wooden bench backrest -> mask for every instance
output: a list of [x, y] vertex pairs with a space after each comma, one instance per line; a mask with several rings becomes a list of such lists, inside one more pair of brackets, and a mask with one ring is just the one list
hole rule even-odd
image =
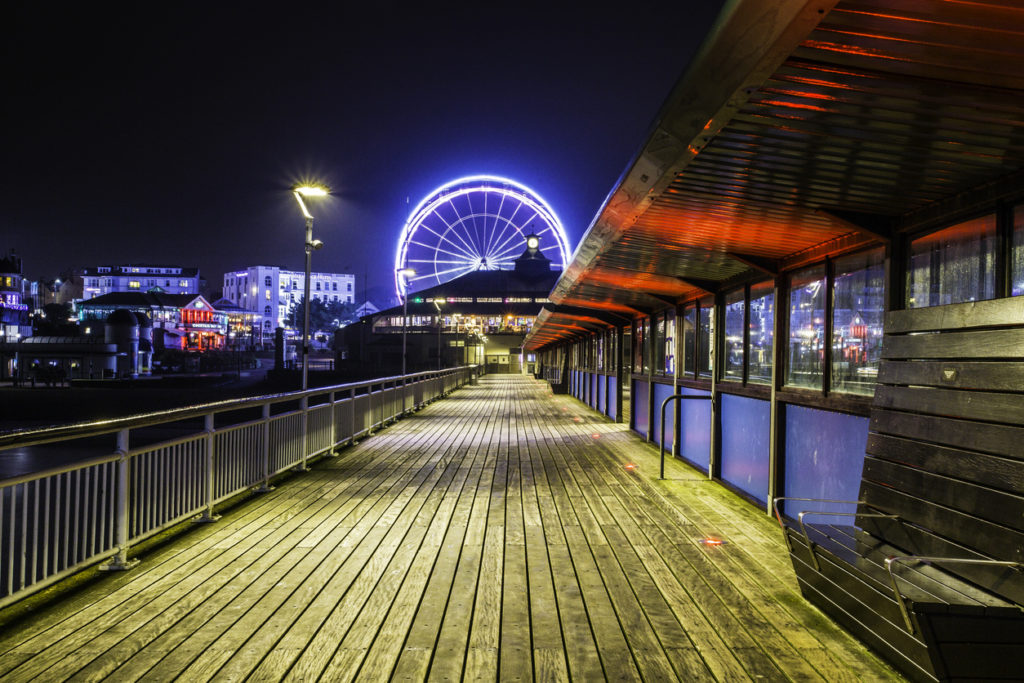
[[[1011, 298], [892, 312], [886, 316], [881, 363], [872, 411], [860, 496], [870, 507], [899, 515], [908, 525], [859, 517], [860, 527], [911, 554], [952, 557], [974, 557], [1024, 562], [1024, 297]], [[1024, 604], [1024, 572], [973, 565], [938, 565], [1019, 604]]]

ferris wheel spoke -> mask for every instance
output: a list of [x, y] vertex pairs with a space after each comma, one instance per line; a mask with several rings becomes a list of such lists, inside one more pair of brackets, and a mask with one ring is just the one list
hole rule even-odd
[[500, 197], [499, 206], [494, 216], [494, 229], [488, 233], [488, 241], [483, 252], [488, 253], [490, 249], [493, 240], [498, 230], [499, 224], [502, 219], [502, 211], [505, 199], [505, 195], [501, 193]]
[[475, 266], [469, 265], [438, 271], [434, 273], [420, 277], [414, 277], [413, 280], [433, 277], [437, 277], [451, 273], [464, 273], [476, 270]]
[[[507, 246], [517, 235], [522, 237], [523, 229], [516, 225], [516, 231], [497, 247], [498, 250], [506, 250], [504, 251], [499, 251], [500, 254], [507, 253], [508, 250], [513, 250], [518, 247], [518, 243], [514, 243], [506, 249]], [[536, 211], [532, 217], [521, 225], [526, 226], [537, 216]]]
[[[489, 248], [487, 253], [489, 258], [494, 257], [495, 252], [499, 247], [499, 241], [506, 235], [510, 228], [512, 229], [512, 235], [507, 239], [513, 239], [518, 229], [517, 227], [508, 222], [502, 227], [500, 232], [493, 241], [493, 243]], [[505, 244], [508, 240], [500, 242], [501, 245]]]
[[[475, 256], [466, 244], [467, 249], [465, 249], [443, 234], [436, 231], [422, 222], [420, 226], [437, 237], [441, 240], [447, 242], [464, 253], [466, 257], [471, 259], [476, 257]], [[446, 223], [449, 231], [453, 231], [452, 226], [450, 226]], [[457, 236], [459, 234], [453, 233]], [[444, 222], [442, 218], [442, 222]]]
[[[465, 222], [465, 218], [460, 214], [456, 206], [453, 201], [450, 205], [458, 219], [455, 223], [460, 226], [465, 230], [467, 236], [472, 240], [473, 236], [469, 233], [469, 229]], [[475, 258], [479, 258], [484, 255], [479, 251], [479, 247], [477, 246], [472, 248]]]
[[476, 258], [473, 247], [466, 241], [456, 228], [457, 227], [446, 220], [435, 209], [431, 212], [443, 223], [444, 223], [448, 231], [452, 232], [463, 244], [466, 250], [467, 257], [471, 259]]
[[[466, 257], [462, 254], [446, 250], [437, 245], [430, 245], [416, 241], [410, 241], [409, 244], [410, 244], [422, 247], [430, 251], [440, 252], [458, 259], [461, 261], [467, 261]], [[470, 261], [474, 260], [474, 257], [468, 257]]]

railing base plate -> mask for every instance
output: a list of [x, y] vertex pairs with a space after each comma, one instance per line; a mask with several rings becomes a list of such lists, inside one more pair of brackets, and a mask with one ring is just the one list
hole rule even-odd
[[115, 558], [109, 562], [98, 566], [98, 570], [103, 572], [126, 571], [131, 569], [140, 564], [140, 560], [136, 559], [133, 559], [122, 562]]

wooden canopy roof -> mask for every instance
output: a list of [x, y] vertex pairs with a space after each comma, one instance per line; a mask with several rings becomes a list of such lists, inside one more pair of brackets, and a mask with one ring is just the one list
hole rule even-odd
[[727, 4], [694, 60], [671, 93], [643, 147], [606, 200], [551, 294], [554, 305], [541, 315], [526, 344], [532, 350], [593, 328], [582, 309], [630, 318], [760, 272], [768, 274], [865, 243], [886, 241], [908, 215], [1021, 170], [1024, 158], [1024, 5], [1013, 0], [775, 0], [738, 0]]

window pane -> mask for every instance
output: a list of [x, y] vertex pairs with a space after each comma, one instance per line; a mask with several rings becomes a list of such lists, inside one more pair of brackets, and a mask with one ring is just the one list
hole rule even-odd
[[696, 362], [695, 350], [696, 346], [696, 309], [693, 305], [689, 305], [684, 310], [682, 321], [683, 371], [684, 375], [692, 378], [694, 374]]
[[597, 370], [603, 371], [605, 367], [605, 332], [600, 332], [596, 338], [596, 364]]
[[789, 350], [786, 384], [822, 390], [823, 360], [825, 328], [824, 324], [825, 310], [825, 273], [823, 265], [793, 273], [790, 283]]
[[642, 372], [647, 375], [650, 371], [651, 349], [651, 323], [650, 318], [644, 318], [642, 322], [642, 327], [643, 331], [642, 336], [643, 341], [642, 348]]
[[996, 221], [994, 214], [953, 226], [912, 241], [910, 249], [910, 265], [907, 275], [908, 309], [993, 298], [995, 294]]
[[660, 374], [664, 372], [665, 362], [665, 314], [661, 313], [656, 318], [653, 342], [653, 349], [655, 356], [653, 362], [655, 374]]
[[712, 350], [711, 341], [713, 337], [713, 300], [700, 301], [698, 333], [699, 341], [698, 376], [703, 377], [711, 377], [712, 357]]
[[665, 323], [664, 354], [664, 372], [669, 375], [675, 375], [675, 363], [676, 323], [676, 314], [674, 309], [666, 312]]
[[748, 369], [748, 382], [753, 383], [770, 384], [772, 379], [774, 314], [774, 283], [769, 282], [751, 287], [750, 300], [750, 339], [747, 357]]
[[633, 327], [633, 373], [639, 373], [643, 372], [643, 329], [641, 321], [635, 321]]
[[872, 395], [881, 351], [884, 304], [884, 249], [876, 250], [836, 259], [833, 298], [833, 342], [831, 388], [836, 391]]
[[725, 310], [724, 379], [742, 380], [744, 357], [744, 332], [745, 290], [740, 290], [726, 295]]
[[1024, 206], [1017, 206], [1014, 212], [1014, 223], [1011, 270], [1011, 288], [1012, 296], [1024, 295]]

